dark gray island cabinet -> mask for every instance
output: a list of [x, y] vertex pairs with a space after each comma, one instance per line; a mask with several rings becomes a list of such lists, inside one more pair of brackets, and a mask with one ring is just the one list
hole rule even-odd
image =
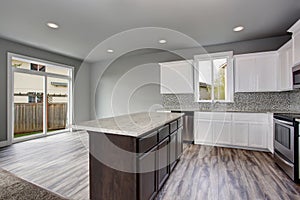
[[93, 200], [145, 200], [154, 199], [174, 169], [183, 151], [182, 138], [182, 116], [185, 114], [177, 113], [134, 113], [136, 114], [125, 115], [112, 118], [107, 118], [83, 123], [77, 126], [78, 129], [86, 129], [89, 134], [90, 168], [90, 198]]

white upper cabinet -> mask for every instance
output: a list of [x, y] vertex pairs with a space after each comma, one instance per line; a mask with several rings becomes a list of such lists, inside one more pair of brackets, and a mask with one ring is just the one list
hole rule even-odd
[[257, 80], [256, 91], [260, 92], [269, 91], [276, 91], [277, 89], [277, 53], [273, 52], [269, 53], [265, 53], [267, 54], [257, 56], [256, 61], [256, 66], [255, 66], [257, 73]]
[[278, 71], [277, 60], [278, 56], [277, 52], [266, 52], [262, 53], [256, 53], [240, 55], [235, 56], [235, 92], [260, 92], [277, 91], [277, 69]]
[[293, 66], [300, 64], [300, 20], [299, 20], [287, 31], [293, 33], [292, 39], [293, 45]]
[[281, 91], [293, 90], [292, 83], [292, 70], [293, 64], [292, 45], [292, 41], [290, 41], [287, 43], [278, 50], [278, 65], [279, 69], [278, 78], [278, 89]]
[[300, 31], [296, 33], [295, 34], [293, 37], [294, 45], [294, 60], [293, 65], [296, 65], [300, 64]]
[[192, 94], [194, 93], [193, 86], [193, 71], [192, 62], [191, 60], [189, 61], [181, 61], [164, 63], [160, 63], [161, 80], [160, 87], [161, 94]]
[[[250, 58], [250, 57], [245, 58], [241, 57], [235, 57], [235, 92], [242, 92], [255, 91], [256, 89], [255, 83], [256, 81], [256, 73], [254, 69], [253, 70], [253, 66], [255, 66], [255, 59], [254, 57]], [[245, 77], [249, 77], [247, 79], [243, 78]]]

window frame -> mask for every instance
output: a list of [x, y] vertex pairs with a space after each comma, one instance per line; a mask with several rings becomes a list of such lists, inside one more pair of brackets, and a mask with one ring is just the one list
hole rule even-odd
[[[8, 145], [15, 143], [33, 139], [41, 137], [45, 137], [49, 135], [56, 134], [68, 131], [72, 132], [73, 117], [74, 103], [74, 94], [73, 89], [74, 81], [74, 77], [75, 67], [67, 65], [53, 62], [39, 59], [37, 58], [31, 57], [9, 52], [7, 52], [7, 83], [8, 87], [7, 94], [7, 119], [8, 117], [7, 124], [8, 128], [7, 129], [7, 141], [6, 141]], [[13, 133], [14, 129], [13, 124], [14, 113], [13, 109], [14, 101], [14, 95], [12, 91], [14, 90], [14, 79], [13, 74], [16, 72], [32, 75], [38, 75], [45, 78], [43, 79], [44, 86], [44, 91], [47, 91], [47, 82], [48, 78], [55, 78], [64, 79], [69, 81], [69, 86], [68, 91], [69, 97], [68, 114], [67, 112], [68, 118], [68, 127], [64, 130], [59, 130], [49, 134], [47, 131], [46, 123], [46, 114], [43, 115], [44, 120], [43, 121], [43, 134], [39, 135], [32, 136], [28, 136], [23, 138], [17, 138], [17, 139], [13, 137]], [[68, 75], [64, 75], [46, 72], [41, 71], [37, 71], [28, 69], [16, 68], [12, 66], [12, 62], [13, 58], [18, 60], [32, 63], [36, 63], [47, 66], [48, 65], [61, 68], [66, 68], [70, 71]], [[44, 92], [43, 100], [44, 104], [46, 101], [46, 95]], [[46, 113], [46, 105], [43, 108], [43, 113]], [[35, 100], [37, 101], [37, 96]]]
[[[215, 103], [219, 102], [224, 103], [233, 103], [234, 101], [234, 79], [233, 58], [233, 51], [230, 51], [226, 52], [222, 52], [209, 54], [195, 55], [194, 58], [194, 100], [195, 102], [206, 103]], [[226, 58], [228, 59], [227, 70], [227, 75], [226, 79], [228, 85], [226, 93], [227, 97], [225, 100], [215, 100], [214, 95], [214, 73], [213, 60], [218, 59], [224, 59], [222, 58]], [[199, 61], [208, 61], [208, 59], [211, 63], [211, 73], [212, 87], [211, 100], [200, 100], [199, 81]]]

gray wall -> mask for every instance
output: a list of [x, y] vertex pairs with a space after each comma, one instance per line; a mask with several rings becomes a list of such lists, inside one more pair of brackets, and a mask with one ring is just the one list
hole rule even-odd
[[155, 110], [162, 107], [162, 97], [160, 94], [160, 71], [158, 63], [166, 60], [167, 59], [179, 59], [179, 57], [170, 53], [166, 53], [162, 54], [151, 54], [131, 56], [125, 55], [117, 59], [111, 63], [109, 61], [96, 63], [92, 65], [91, 72], [91, 90], [92, 88], [91, 97], [91, 102], [92, 108], [91, 112], [92, 118], [96, 118], [109, 117], [124, 114], [144, 111]]
[[91, 64], [86, 62], [83, 62], [80, 67], [77, 71], [75, 78], [74, 85], [74, 116], [73, 114], [74, 119], [74, 123], [78, 123], [84, 121], [86, 121], [90, 119], [90, 95], [91, 97], [90, 90], [90, 72]]
[[[54, 53], [39, 49], [35, 48], [25, 45], [0, 38], [0, 89], [1, 93], [0, 102], [0, 141], [5, 141], [7, 138], [7, 52], [9, 52], [23, 55], [37, 58], [53, 62], [74, 66], [77, 74], [79, 69], [82, 62], [81, 60], [76, 59], [64, 56]], [[87, 104], [82, 106], [89, 106], [89, 95], [85, 98], [87, 98]], [[81, 75], [83, 80], [88, 80], [88, 77], [84, 77], [84, 75]], [[82, 103], [83, 101], [82, 99], [77, 102]], [[74, 102], [76, 103], [76, 98]], [[89, 114], [89, 109], [87, 115]]]
[[[121, 57], [114, 61], [104, 61], [93, 64], [91, 70], [91, 117], [92, 119], [96, 118], [107, 117], [120, 114], [158, 108], [165, 106], [169, 108], [170, 106], [167, 96], [160, 95], [159, 85], [152, 84], [151, 86], [145, 87], [141, 87], [132, 97], [128, 96], [128, 92], [131, 92], [137, 85], [133, 84], [145, 84], [138, 81], [142, 79], [155, 82], [155, 81], [159, 80], [160, 74], [157, 63], [177, 60], [186, 59], [192, 59], [194, 55], [208, 53], [227, 51], [234, 51], [235, 55], [240, 54], [276, 50], [291, 38], [288, 34], [287, 36], [276, 37], [256, 40], [239, 42], [227, 44], [217, 45], [201, 48], [197, 48], [177, 50], [172, 53], [168, 52], [161, 52], [149, 54], [138, 55], [138, 51]], [[192, 101], [188, 101], [188, 107], [195, 107], [195, 103]], [[138, 71], [136, 66], [141, 66], [142, 69]], [[187, 97], [189, 100], [194, 98]], [[196, 107], [200, 107], [199, 106], [196, 102]], [[169, 98], [174, 99], [174, 97]], [[176, 103], [174, 105], [176, 108]]]

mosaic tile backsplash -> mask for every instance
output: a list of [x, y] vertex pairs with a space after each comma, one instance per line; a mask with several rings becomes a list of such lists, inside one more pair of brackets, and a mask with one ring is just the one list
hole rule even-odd
[[286, 92], [271, 92], [249, 93], [235, 93], [233, 103], [203, 103], [194, 102], [194, 96], [191, 94], [178, 94], [180, 95], [167, 94], [163, 95], [163, 105], [165, 109], [187, 109], [191, 110], [212, 111], [242, 111], [265, 112], [300, 112], [300, 91], [290, 91]]

